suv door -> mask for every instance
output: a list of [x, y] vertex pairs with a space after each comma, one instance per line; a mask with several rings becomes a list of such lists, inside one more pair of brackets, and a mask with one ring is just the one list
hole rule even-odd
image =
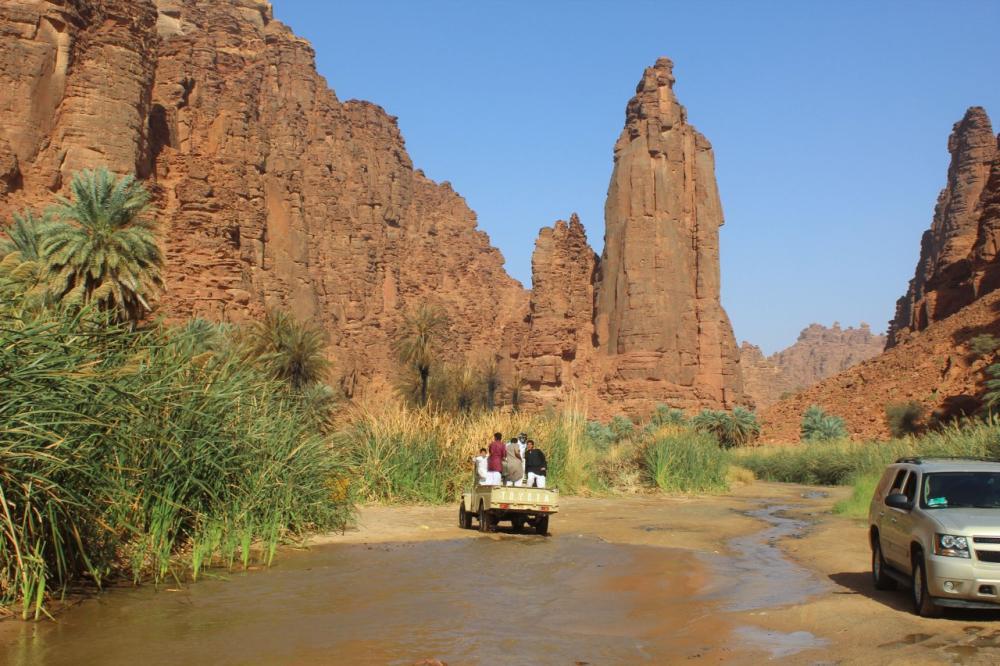
[[910, 565], [907, 540], [908, 534], [903, 534], [901, 520], [908, 515], [907, 511], [890, 507], [885, 505], [885, 499], [890, 495], [900, 493], [905, 495], [905, 490], [909, 488], [912, 480], [914, 496], [916, 485], [915, 473], [905, 468], [899, 470], [894, 480], [882, 499], [882, 514], [879, 526], [884, 559], [895, 568], [901, 571], [908, 571]]
[[903, 493], [907, 498], [912, 508], [908, 511], [897, 510], [899, 514], [895, 523], [894, 538], [898, 539], [898, 569], [904, 573], [911, 573], [912, 561], [910, 549], [915, 520], [914, 514], [917, 504], [917, 497], [920, 486], [920, 472], [914, 469], [908, 476], [903, 487]]

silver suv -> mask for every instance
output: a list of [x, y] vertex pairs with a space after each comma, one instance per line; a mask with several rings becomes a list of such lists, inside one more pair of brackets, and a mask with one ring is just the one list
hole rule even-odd
[[869, 510], [870, 537], [873, 581], [877, 589], [894, 589], [898, 583], [910, 588], [916, 614], [927, 617], [939, 616], [943, 607], [971, 608], [1000, 610], [1000, 461], [935, 458], [904, 458], [889, 466], [877, 486]]

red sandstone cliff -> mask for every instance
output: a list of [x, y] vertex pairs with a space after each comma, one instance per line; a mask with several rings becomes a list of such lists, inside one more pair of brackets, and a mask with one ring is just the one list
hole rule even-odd
[[953, 129], [948, 145], [952, 157], [946, 185], [939, 196], [930, 229], [922, 236], [920, 256], [913, 279], [906, 294], [897, 303], [896, 313], [889, 330], [889, 347], [897, 344], [914, 332], [923, 330], [931, 323], [947, 317], [1000, 285], [1000, 270], [996, 263], [1000, 236], [1000, 136], [995, 136], [985, 110], [980, 107], [971, 107]]
[[608, 196], [606, 250], [597, 279], [597, 260], [577, 219], [541, 233], [533, 262], [535, 288], [531, 296], [504, 271], [502, 257], [477, 226], [475, 215], [447, 183], [435, 184], [413, 167], [394, 118], [369, 102], [341, 102], [315, 70], [313, 48], [272, 17], [270, 3], [259, 0], [9, 0], [0, 3], [0, 82], [6, 93], [0, 103], [0, 220], [16, 208], [50, 202], [77, 170], [100, 166], [146, 179], [157, 199], [165, 229], [167, 291], [159, 307], [167, 316], [238, 320], [277, 306], [320, 323], [328, 332], [336, 366], [346, 393], [396, 372], [390, 344], [406, 310], [424, 301], [438, 306], [452, 321], [445, 346], [454, 360], [500, 350], [509, 382], [522, 377], [525, 404], [553, 404], [578, 386], [607, 413], [648, 409], [658, 402], [684, 407], [733, 405], [743, 397], [733, 332], [719, 303], [718, 229], [722, 221], [710, 144], [689, 125], [672, 92], [671, 61], [663, 59], [647, 70], [628, 109], [625, 129], [615, 148], [615, 170]]
[[625, 127], [613, 150], [615, 163], [605, 207], [605, 249], [597, 262], [578, 221], [542, 230], [533, 259], [533, 290], [527, 324], [517, 327], [511, 345], [516, 368], [526, 385], [526, 400], [552, 405], [574, 391], [591, 398], [592, 408], [598, 415], [613, 412], [644, 413], [660, 402], [679, 408], [731, 407], [744, 401], [739, 355], [729, 321], [720, 303], [718, 233], [723, 221], [710, 143], [687, 122], [685, 109], [675, 100], [671, 60], [662, 58], [646, 70], [627, 106]]
[[886, 343], [886, 336], [872, 334], [868, 325], [863, 323], [857, 328], [849, 327], [843, 330], [837, 322], [830, 328], [817, 324], [812, 324], [802, 331], [794, 345], [765, 358], [759, 348], [746, 342], [741, 347], [741, 365], [747, 392], [759, 409], [769, 406], [788, 394], [814, 384], [881, 353]]
[[451, 318], [449, 347], [456, 355], [500, 345], [500, 321], [509, 320], [526, 299], [524, 289], [504, 272], [502, 256], [477, 227], [475, 215], [448, 184], [435, 184], [413, 169], [394, 118], [370, 103], [340, 101], [315, 70], [312, 47], [272, 18], [270, 5], [260, 0], [197, 1], [193, 0], [76, 0], [72, 2], [1, 3], [0, 24], [6, 45], [0, 57], [0, 84], [13, 93], [0, 102], [0, 210], [49, 199], [75, 170], [102, 165], [149, 178], [160, 200], [166, 231], [168, 293], [160, 306], [171, 315], [231, 319], [259, 313], [265, 304], [281, 306], [325, 325], [346, 390], [393, 369], [389, 342], [406, 308], [425, 300], [440, 306]]

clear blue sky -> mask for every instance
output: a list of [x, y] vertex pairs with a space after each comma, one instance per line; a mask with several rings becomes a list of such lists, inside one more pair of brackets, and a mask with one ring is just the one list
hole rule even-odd
[[603, 206], [612, 165], [612, 147], [623, 125], [625, 105], [644, 69], [662, 54], [675, 60], [676, 90], [691, 122], [713, 142], [726, 223], [721, 232], [723, 297], [738, 339], [756, 342], [769, 353], [789, 345], [809, 322], [853, 324], [863, 320], [882, 331], [916, 266], [920, 234], [929, 226], [936, 197], [946, 178], [948, 133], [969, 105], [984, 105], [1000, 131], [1000, 0], [836, 0], [657, 2], [535, 1], [273, 0], [275, 15], [315, 45], [319, 69], [342, 99], [370, 99], [397, 117], [414, 164], [436, 180], [448, 180], [465, 197], [516, 278], [530, 285], [530, 257], [539, 228], [577, 211], [598, 254], [603, 247]]

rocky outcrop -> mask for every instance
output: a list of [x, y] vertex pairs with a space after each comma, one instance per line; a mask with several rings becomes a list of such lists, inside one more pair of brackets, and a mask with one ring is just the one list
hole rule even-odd
[[1000, 285], [1000, 272], [995, 260], [1000, 239], [1000, 137], [994, 135], [988, 116], [982, 107], [971, 107], [953, 129], [948, 146], [951, 158], [947, 182], [938, 199], [931, 227], [922, 237], [920, 256], [913, 279], [906, 294], [897, 302], [896, 315], [890, 324], [888, 346], [896, 345], [914, 332], [923, 330], [931, 323], [947, 317]]
[[0, 4], [0, 30], [4, 45], [0, 52], [0, 87], [5, 91], [0, 102], [0, 195], [27, 188], [31, 197], [60, 190], [68, 175], [83, 168], [106, 166], [114, 171], [144, 174], [149, 168], [146, 126], [156, 60], [156, 8], [153, 3], [128, 0], [106, 0], [99, 2], [44, 0], [37, 2], [7, 2]]
[[845, 370], [882, 352], [886, 342], [885, 336], [872, 334], [869, 325], [862, 322], [858, 328], [849, 327], [843, 330], [837, 322], [830, 328], [817, 324], [812, 324], [803, 330], [794, 344], [784, 350], [765, 358], [759, 348], [746, 342], [741, 347], [741, 364], [747, 393], [758, 407], [765, 407], [792, 393]]
[[605, 251], [598, 262], [588, 244], [582, 226], [574, 219], [541, 232], [533, 259], [533, 291], [526, 321], [511, 331], [524, 339], [510, 344], [515, 367], [525, 388], [525, 401], [551, 405], [572, 392], [588, 396], [592, 414], [645, 413], [661, 402], [679, 408], [730, 407], [745, 401], [738, 353], [730, 323], [720, 303], [718, 233], [723, 220], [710, 143], [687, 123], [686, 112], [673, 95], [672, 61], [662, 58], [646, 71], [627, 107], [625, 127], [614, 149], [614, 165], [605, 210]]
[[532, 274], [533, 280], [529, 309], [522, 321], [508, 331], [508, 356], [512, 363], [513, 381], [521, 386], [523, 404], [527, 406], [556, 404], [562, 401], [568, 391], [592, 392], [595, 375], [595, 356], [593, 318], [594, 280], [597, 257], [588, 242], [585, 229], [574, 213], [569, 222], [557, 221], [553, 227], [541, 229], [532, 258]]
[[674, 96], [672, 62], [663, 57], [646, 71], [627, 107], [625, 127], [614, 148], [615, 163], [605, 207], [605, 242], [596, 290], [595, 326], [599, 351], [609, 360], [607, 380], [603, 392], [607, 400], [626, 403], [658, 401], [678, 406], [731, 406], [744, 400], [739, 355], [730, 323], [720, 303], [719, 231], [724, 219], [714, 173], [714, 157], [710, 143], [687, 122], [686, 111]]

